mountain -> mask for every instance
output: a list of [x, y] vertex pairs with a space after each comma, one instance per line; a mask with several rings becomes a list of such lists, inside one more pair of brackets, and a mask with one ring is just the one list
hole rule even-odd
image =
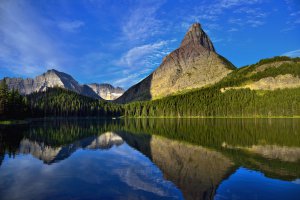
[[154, 101], [134, 102], [124, 106], [126, 116], [144, 117], [148, 116], [153, 117], [157, 116], [188, 117], [256, 117], [268, 117], [279, 116], [298, 117], [300, 114], [300, 58], [278, 57], [264, 59], [255, 64], [240, 68], [233, 71], [221, 80], [214, 84], [205, 87], [174, 95], [165, 97]]
[[21, 94], [25, 95], [30, 94], [34, 92], [40, 92], [44, 91], [48, 88], [58, 87], [67, 89], [75, 92], [82, 95], [98, 99], [101, 99], [89, 86], [85, 85], [81, 85], [71, 76], [65, 73], [57, 71], [58, 70], [51, 69], [41, 75], [37, 76], [33, 79], [29, 78], [25, 79], [19, 78], [5, 78], [6, 82], [10, 90], [13, 89], [17, 89]]
[[217, 54], [213, 45], [207, 34], [202, 29], [200, 23], [194, 23], [189, 29], [181, 43], [180, 47], [172, 52], [164, 58], [160, 66], [151, 74], [140, 82], [128, 89], [121, 97], [116, 100], [116, 102], [123, 103], [140, 100], [147, 100], [160, 98], [184, 90], [203, 87], [218, 82], [234, 69], [237, 69], [230, 62], [218, 54]]
[[121, 96], [124, 92], [125, 92], [123, 88], [117, 87], [115, 87], [109, 84], [102, 84], [92, 83], [87, 85], [98, 95], [102, 98], [106, 100], [114, 100]]

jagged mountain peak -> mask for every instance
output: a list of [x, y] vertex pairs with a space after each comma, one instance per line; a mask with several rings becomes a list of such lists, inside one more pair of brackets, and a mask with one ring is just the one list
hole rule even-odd
[[96, 83], [92, 83], [87, 85], [97, 94], [104, 99], [109, 100], [113, 100], [121, 96], [125, 91], [124, 89], [119, 87], [115, 87], [112, 85], [108, 83], [102, 83], [100, 84]]
[[6, 78], [6, 82], [8, 85], [9, 89], [17, 89], [21, 94], [25, 95], [30, 94], [34, 92], [39, 92], [46, 91], [47, 88], [51, 88], [56, 87], [64, 88], [75, 92], [82, 95], [87, 96], [98, 99], [101, 99], [91, 88], [86, 85], [82, 85], [77, 82], [71, 75], [64, 73], [54, 69], [51, 69], [46, 72], [32, 79], [12, 78]]
[[218, 82], [235, 68], [228, 60], [216, 53], [213, 45], [207, 34], [204, 32], [199, 23], [196, 23], [191, 25], [183, 39], [180, 47], [173, 51], [164, 58], [160, 66], [156, 69], [147, 77], [127, 90], [121, 97], [116, 100], [116, 102], [125, 103], [133, 101], [137, 101], [162, 98], [168, 95], [175, 94], [180, 91], [203, 87]]
[[184, 37], [184, 38], [181, 43], [180, 47], [183, 47], [189, 45], [200, 45], [206, 49], [210, 51], [216, 52], [214, 47], [213, 44], [208, 36], [203, 30], [200, 23], [195, 23], [191, 25], [191, 26]]

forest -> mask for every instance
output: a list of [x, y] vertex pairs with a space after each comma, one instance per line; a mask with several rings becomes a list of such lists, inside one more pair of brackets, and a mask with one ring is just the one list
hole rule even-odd
[[[33, 93], [22, 97], [15, 89], [10, 91], [4, 80], [0, 84], [0, 120], [32, 118], [37, 117], [143, 117], [300, 117], [300, 88], [295, 88], [271, 90], [230, 89], [222, 90], [224, 88], [228, 88], [259, 80], [266, 77], [274, 77], [281, 74], [290, 74], [300, 77], [300, 58], [278, 57], [268, 59], [264, 59], [255, 64], [243, 67], [235, 70], [219, 82], [211, 86], [193, 90], [160, 99], [149, 101], [139, 101], [126, 104], [119, 104], [102, 100], [93, 99], [62, 88], [48, 88], [46, 91]], [[259, 66], [278, 61], [282, 62], [279, 66], [266, 68], [262, 71], [254, 72]]]
[[99, 117], [105, 117], [120, 116], [123, 114], [123, 110], [122, 105], [112, 103], [101, 100], [97, 100], [89, 97], [83, 96], [71, 91], [65, 89], [59, 88], [49, 88], [43, 92], [36, 92], [25, 96], [21, 96], [18, 91], [14, 90], [9, 91], [5, 81], [2, 81], [0, 85], [0, 120], [17, 119], [29, 118], [42, 117], [84, 117], [88, 116]]
[[253, 91], [249, 89], [232, 89], [222, 93], [219, 88], [211, 87], [180, 95], [167, 97], [163, 99], [145, 102], [135, 102], [125, 105], [125, 116], [128, 117], [132, 116], [135, 117], [262, 117], [285, 116], [289, 116], [291, 117], [300, 115], [300, 88], [269, 91]]
[[[194, 90], [152, 101], [134, 102], [124, 105], [125, 113], [123, 114], [127, 117], [269, 117], [278, 116], [291, 117], [300, 116], [300, 88], [291, 88], [272, 90], [229, 89], [223, 90], [221, 89], [240, 86], [246, 83], [254, 82], [266, 77], [275, 77], [279, 75], [290, 74], [300, 77], [300, 58], [292, 58], [284, 57], [276, 57], [262, 60], [255, 64], [237, 69], [232, 72], [219, 82], [211, 86]], [[282, 62], [279, 66], [267, 68], [261, 71], [255, 72], [258, 67], [262, 65], [277, 62]]]

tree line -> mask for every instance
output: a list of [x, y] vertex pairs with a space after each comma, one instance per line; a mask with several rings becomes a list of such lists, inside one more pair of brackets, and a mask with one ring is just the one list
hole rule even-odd
[[125, 116], [144, 117], [220, 117], [248, 117], [281, 116], [300, 116], [300, 88], [290, 89], [286, 89], [271, 91], [253, 91], [249, 89], [232, 89], [222, 93], [218, 87], [211, 87], [176, 96], [172, 96], [157, 100], [144, 102], [133, 102], [124, 106], [125, 112]]
[[0, 120], [13, 119], [20, 119], [28, 117], [83, 117], [87, 116], [104, 117], [121, 116], [123, 113], [123, 109], [122, 105], [112, 103], [101, 100], [97, 100], [89, 97], [83, 96], [74, 92], [61, 88], [49, 88], [43, 92], [36, 92], [29, 95], [24, 96], [20, 95], [18, 91], [13, 89], [10, 91], [4, 79], [0, 84]]

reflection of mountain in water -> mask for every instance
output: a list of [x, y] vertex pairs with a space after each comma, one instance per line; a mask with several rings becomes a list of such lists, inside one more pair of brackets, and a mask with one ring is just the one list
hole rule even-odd
[[249, 147], [235, 146], [228, 145], [224, 142], [223, 147], [231, 149], [238, 149], [243, 150], [260, 155], [265, 158], [270, 159], [276, 159], [287, 162], [295, 162], [300, 161], [300, 148], [298, 147], [292, 147], [273, 145], [253, 145]]
[[186, 199], [213, 199], [216, 190], [221, 181], [231, 173], [233, 164], [228, 158], [224, 157], [221, 153], [198, 146], [193, 146], [178, 142], [175, 142], [171, 140], [154, 136], [151, 141], [151, 150], [153, 161], [164, 173], [167, 179], [168, 179], [175, 183], [182, 191]]
[[[165, 178], [173, 182], [183, 193], [185, 199], [212, 199], [219, 184], [233, 172], [236, 168], [243, 167], [261, 172], [268, 177], [287, 180], [294, 180], [300, 177], [300, 155], [299, 144], [300, 138], [298, 132], [300, 124], [298, 120], [215, 120], [165, 120], [161, 119], [157, 120], [139, 120], [102, 123], [93, 123], [89, 121], [84, 123], [72, 122], [60, 122], [56, 124], [32, 126], [21, 133], [20, 128], [9, 130], [0, 130], [0, 165], [5, 154], [14, 155], [18, 152], [32, 155], [48, 164], [54, 163], [67, 158], [79, 148], [90, 149], [108, 149], [115, 145], [119, 145], [125, 142], [148, 157], [163, 173]], [[122, 174], [129, 183], [138, 182], [134, 172], [128, 171], [127, 175]], [[177, 141], [183, 141], [195, 144], [194, 146], [189, 144]], [[93, 134], [105, 132], [97, 137]], [[125, 173], [122, 169], [119, 173]], [[162, 135], [157, 136], [152, 134]]]
[[150, 138], [145, 135], [131, 134], [123, 132], [118, 132], [127, 143], [133, 147], [141, 151], [153, 161], [162, 171], [166, 179], [170, 180], [180, 188], [184, 195], [185, 199], [213, 199], [216, 190], [221, 181], [233, 172], [233, 163], [227, 158], [220, 153], [200, 146], [195, 146], [153, 135]]
[[31, 154], [35, 157], [43, 161], [48, 164], [54, 163], [64, 159], [68, 157], [79, 148], [92, 149], [108, 149], [115, 145], [120, 146], [123, 142], [121, 137], [111, 132], [107, 132], [97, 137], [91, 136], [93, 137], [88, 137], [84, 139], [80, 140], [68, 145], [59, 147], [52, 147], [39, 142], [31, 141], [28, 139], [24, 139], [20, 142], [20, 146], [19, 151], [24, 154]]

